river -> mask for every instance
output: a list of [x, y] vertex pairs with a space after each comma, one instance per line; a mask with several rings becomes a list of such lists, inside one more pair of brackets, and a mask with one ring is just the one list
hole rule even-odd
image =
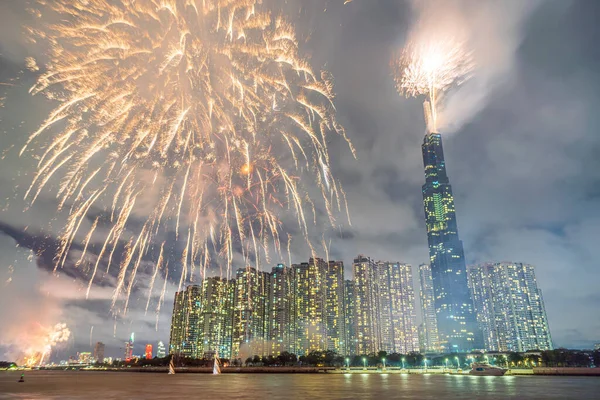
[[263, 400], [294, 399], [434, 399], [438, 400], [455, 399], [598, 399], [600, 391], [600, 378], [592, 377], [515, 376], [495, 377], [483, 377], [444, 375], [415, 375], [355, 374], [351, 375], [317, 374], [225, 374], [218, 376], [206, 374], [179, 374], [173, 375], [149, 373], [101, 372], [69, 372], [27, 371], [24, 383], [17, 383], [20, 372], [0, 372], [0, 399], [44, 400], [49, 399], [92, 399], [96, 400], [115, 399], [259, 399]]

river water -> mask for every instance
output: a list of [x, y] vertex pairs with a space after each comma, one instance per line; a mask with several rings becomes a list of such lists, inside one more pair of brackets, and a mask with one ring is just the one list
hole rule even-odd
[[179, 374], [173, 375], [149, 373], [93, 372], [63, 372], [34, 371], [25, 373], [25, 383], [17, 383], [20, 372], [0, 372], [0, 399], [36, 400], [41, 399], [92, 399], [96, 400], [113, 399], [258, 399], [262, 400], [293, 399], [434, 399], [438, 400], [457, 399], [600, 399], [600, 378], [592, 377], [511, 376], [499, 377], [482, 377], [443, 375], [371, 375], [361, 374], [345, 375], [323, 374], [225, 374], [218, 376], [206, 374]]

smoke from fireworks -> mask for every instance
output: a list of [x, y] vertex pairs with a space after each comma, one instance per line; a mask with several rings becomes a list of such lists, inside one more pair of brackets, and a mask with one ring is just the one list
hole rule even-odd
[[[59, 0], [40, 3], [34, 14], [54, 23], [31, 33], [36, 42], [49, 44], [48, 61], [44, 67], [29, 59], [28, 65], [43, 72], [31, 91], [59, 103], [37, 131], [32, 134], [22, 153], [33, 145], [39, 168], [25, 197], [35, 202], [41, 192], [57, 178], [61, 183], [54, 185], [61, 209], [70, 212], [61, 240], [56, 267], [63, 266], [75, 242], [84, 250], [76, 265], [89, 273], [88, 294], [94, 280], [117, 266], [119, 274], [112, 305], [123, 295], [125, 311], [138, 272], [145, 259], [154, 256], [155, 266], [148, 289], [151, 296], [156, 277], [167, 278], [169, 265], [167, 233], [172, 231], [183, 248], [178, 257], [182, 271], [179, 286], [199, 272], [202, 278], [213, 261], [220, 264], [228, 275], [236, 253], [241, 253], [244, 267], [270, 260], [270, 249], [289, 249], [289, 236], [283, 233], [283, 216], [292, 213], [302, 235], [308, 242], [309, 225], [316, 222], [316, 200], [322, 203], [332, 226], [336, 221], [335, 213], [345, 208], [345, 194], [331, 173], [327, 134], [333, 133], [348, 139], [336, 119], [332, 78], [325, 72], [317, 74], [300, 54], [292, 25], [262, 9], [259, 0]], [[302, 177], [316, 183], [320, 195], [315, 199], [301, 183]], [[94, 259], [88, 254], [97, 236], [104, 238]], [[144, 217], [140, 228], [131, 227], [138, 216]]]
[[22, 337], [24, 343], [27, 347], [24, 351], [22, 363], [30, 367], [39, 366], [43, 364], [46, 358], [50, 353], [52, 349], [58, 345], [67, 341], [70, 336], [70, 331], [65, 323], [59, 323], [52, 327], [35, 327], [24, 333]]
[[438, 128], [440, 103], [443, 97], [444, 92], [453, 86], [462, 84], [469, 78], [475, 67], [472, 54], [468, 49], [464, 33], [455, 29], [446, 30], [449, 24], [439, 23], [435, 24], [430, 21], [420, 21], [410, 33], [407, 44], [399, 57], [392, 61], [392, 66], [398, 91], [408, 97], [426, 96], [427, 100], [424, 105], [426, 123], [429, 132], [437, 132]]

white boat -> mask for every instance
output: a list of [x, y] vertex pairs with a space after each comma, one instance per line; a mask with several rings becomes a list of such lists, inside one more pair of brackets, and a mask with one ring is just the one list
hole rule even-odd
[[218, 355], [218, 353], [215, 353], [214, 360], [213, 370], [213, 374], [216, 375], [221, 374], [220, 361]]
[[175, 369], [173, 359], [172, 357], [169, 364], [169, 370], [168, 374], [175, 374]]
[[498, 367], [485, 363], [473, 363], [472, 368], [469, 374], [479, 376], [503, 376], [507, 371], [506, 369]]

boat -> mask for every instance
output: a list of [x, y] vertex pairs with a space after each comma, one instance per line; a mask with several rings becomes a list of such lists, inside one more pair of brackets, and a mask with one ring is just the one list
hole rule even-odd
[[221, 374], [220, 361], [218, 355], [218, 353], [215, 353], [214, 360], [213, 370], [213, 374], [216, 375]]
[[473, 363], [472, 368], [469, 374], [477, 376], [503, 376], [507, 371], [506, 369], [498, 367], [485, 363]]
[[173, 359], [172, 357], [169, 364], [169, 369], [168, 374], [175, 374], [175, 369]]

